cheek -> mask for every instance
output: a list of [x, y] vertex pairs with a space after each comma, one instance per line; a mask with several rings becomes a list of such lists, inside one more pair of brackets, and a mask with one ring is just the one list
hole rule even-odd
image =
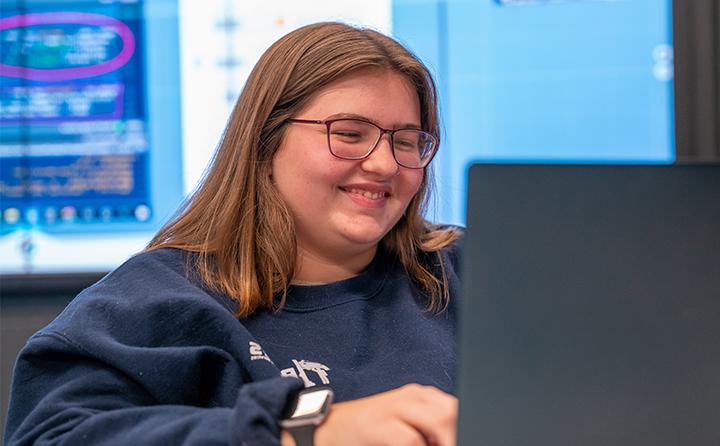
[[416, 195], [420, 188], [422, 184], [424, 176], [424, 170], [412, 170], [401, 173], [402, 181], [402, 191], [403, 199], [408, 202]]
[[278, 157], [273, 164], [273, 177], [275, 185], [283, 199], [290, 207], [296, 217], [312, 217], [330, 205], [335, 197], [335, 190], [338, 183], [348, 175], [343, 165], [337, 165], [330, 160], [322, 159], [314, 159], [308, 156], [298, 156], [291, 159]]

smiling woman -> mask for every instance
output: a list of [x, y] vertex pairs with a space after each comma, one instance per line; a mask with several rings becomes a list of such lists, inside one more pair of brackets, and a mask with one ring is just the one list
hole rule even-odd
[[454, 339], [459, 229], [429, 224], [422, 216], [429, 191], [431, 161], [440, 145], [435, 86], [426, 66], [394, 40], [374, 31], [336, 23], [321, 23], [298, 29], [276, 42], [260, 59], [243, 90], [206, 178], [174, 218], [156, 236], [146, 250], [79, 295], [56, 321], [32, 338], [18, 359], [6, 434], [9, 445], [37, 442], [173, 444], [177, 443], [319, 445], [454, 444], [457, 401], [453, 396], [455, 356]]

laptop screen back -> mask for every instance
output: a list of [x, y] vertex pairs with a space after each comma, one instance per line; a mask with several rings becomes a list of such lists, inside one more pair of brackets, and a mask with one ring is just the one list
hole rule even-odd
[[463, 291], [461, 306], [459, 390], [460, 399], [459, 445], [587, 445], [720, 445], [720, 165], [656, 166], [499, 165], [477, 164], [469, 171], [468, 230], [464, 254]]

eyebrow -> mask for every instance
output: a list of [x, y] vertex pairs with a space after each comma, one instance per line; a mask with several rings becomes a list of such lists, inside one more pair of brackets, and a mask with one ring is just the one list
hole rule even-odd
[[[380, 127], [382, 127], [377, 121], [369, 117], [357, 114], [351, 113], [338, 113], [329, 116], [325, 118], [326, 120], [333, 119], [347, 118], [350, 119], [358, 119], [370, 122]], [[423, 130], [419, 125], [412, 123], [406, 123], [395, 126], [394, 125], [394, 129], [408, 129]]]

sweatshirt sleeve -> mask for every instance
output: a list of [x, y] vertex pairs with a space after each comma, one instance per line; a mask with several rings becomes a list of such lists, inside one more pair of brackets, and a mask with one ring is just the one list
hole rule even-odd
[[99, 282], [78, 295], [50, 325], [31, 337], [19, 355], [14, 372], [5, 435], [6, 445], [53, 444], [76, 445], [112, 444], [129, 445], [279, 445], [279, 420], [287, 402], [303, 385], [295, 378], [281, 378], [279, 370], [269, 358], [256, 360], [250, 351], [256, 339], [225, 303], [187, 279], [184, 259], [179, 251], [161, 250], [136, 256]]
[[[226, 407], [212, 395], [198, 391], [194, 401], [179, 401], [170, 405], [171, 397], [160, 403], [153, 389], [146, 388], [147, 380], [132, 376], [125, 370], [110, 366], [89, 354], [59, 333], [47, 332], [34, 336], [20, 354], [14, 374], [13, 390], [6, 428], [5, 445], [53, 444], [74, 445], [80, 444], [167, 445], [279, 445], [279, 420], [289, 397], [302, 388], [302, 382], [292, 378], [273, 377], [236, 386], [234, 406]], [[223, 379], [209, 370], [207, 374], [196, 379]], [[200, 357], [214, 354], [200, 351]], [[199, 385], [190, 381], [188, 387]], [[167, 381], [174, 381], [174, 377], [168, 376]]]

